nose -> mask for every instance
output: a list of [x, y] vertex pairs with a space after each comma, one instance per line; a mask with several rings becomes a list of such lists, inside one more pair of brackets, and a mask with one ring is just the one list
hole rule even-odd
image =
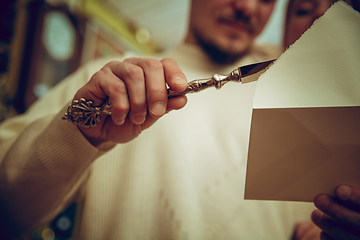
[[236, 9], [237, 10], [242, 12], [246, 15], [250, 15], [254, 13], [256, 11], [258, 3], [258, 0], [235, 0], [234, 5]]

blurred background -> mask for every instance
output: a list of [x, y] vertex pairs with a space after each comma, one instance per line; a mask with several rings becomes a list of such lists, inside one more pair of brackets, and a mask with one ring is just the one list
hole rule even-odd
[[[152, 53], [162, 51], [172, 47], [184, 39], [187, 25], [190, 0], [7, 0], [2, 2], [0, 10], [0, 123], [7, 118], [24, 112], [32, 103], [46, 94], [48, 90], [85, 63], [103, 57], [120, 56], [128, 51], [143, 53]], [[75, 202], [57, 216], [51, 223], [36, 230], [28, 236], [24, 236], [21, 240], [71, 240], [77, 209]], [[270, 44], [282, 46], [285, 12], [288, 0], [277, 0], [274, 12], [266, 28], [256, 41], [260, 44]], [[0, 240], [16, 240], [9, 236], [8, 225], [0, 209]], [[355, 1], [359, 10], [359, 1]]]
[[[2, 2], [0, 10], [0, 122], [12, 116], [22, 113], [37, 99], [46, 94], [48, 90], [74, 71], [81, 65], [98, 58], [121, 55], [128, 51], [143, 53], [151, 53], [165, 50], [184, 40], [188, 20], [189, 0], [8, 0]], [[71, 239], [77, 204], [73, 204], [46, 226], [39, 229], [21, 239], [38, 240], [60, 240]], [[287, 0], [277, 0], [276, 9], [267, 27], [261, 36], [257, 39], [258, 43], [281, 45], [284, 14]], [[0, 211], [0, 239], [9, 239], [6, 220], [1, 218]]]
[[[3, 0], [0, 13], [0, 122], [11, 116], [24, 112], [36, 99], [42, 96], [53, 86], [84, 63], [98, 58], [124, 54], [125, 50], [146, 53], [161, 51], [171, 47], [183, 40], [187, 25], [189, 5], [189, 0], [47, 0]], [[271, 20], [263, 34], [259, 37], [258, 42], [262, 43], [281, 44], [284, 10], [287, 0], [278, 0], [276, 9]]]

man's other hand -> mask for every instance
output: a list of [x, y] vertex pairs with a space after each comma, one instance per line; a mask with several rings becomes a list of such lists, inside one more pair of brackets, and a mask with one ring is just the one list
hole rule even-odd
[[311, 217], [313, 222], [322, 229], [321, 235], [321, 239], [347, 240], [360, 240], [360, 188], [348, 185], [341, 185], [335, 188], [334, 197], [324, 194], [320, 194], [315, 197], [314, 202], [315, 206], [319, 209], [314, 210]]

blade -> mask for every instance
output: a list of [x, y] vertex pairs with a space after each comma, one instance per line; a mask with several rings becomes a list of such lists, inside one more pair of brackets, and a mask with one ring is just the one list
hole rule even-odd
[[251, 81], [256, 81], [261, 74], [267, 70], [267, 68], [277, 59], [273, 59], [273, 60], [266, 61], [248, 65], [240, 67], [238, 69], [240, 73], [241, 82], [244, 83], [253, 82]]

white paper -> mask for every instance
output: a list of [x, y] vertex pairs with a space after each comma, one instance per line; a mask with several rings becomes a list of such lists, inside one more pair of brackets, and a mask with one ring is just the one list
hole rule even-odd
[[360, 106], [360, 38], [360, 20], [359, 13], [346, 4], [340, 1], [333, 6], [325, 13], [323, 17], [319, 18], [308, 31], [304, 33], [302, 37], [287, 50], [281, 56], [269, 70], [259, 77], [253, 102], [253, 108], [317, 107], [340, 106]]
[[332, 7], [260, 77], [257, 84], [253, 102], [253, 115], [250, 138], [245, 193], [245, 199], [289, 200], [296, 201], [312, 201], [315, 196], [320, 193], [332, 194], [335, 187], [339, 184], [350, 184], [360, 187], [360, 14], [343, 2], [338, 2]]

